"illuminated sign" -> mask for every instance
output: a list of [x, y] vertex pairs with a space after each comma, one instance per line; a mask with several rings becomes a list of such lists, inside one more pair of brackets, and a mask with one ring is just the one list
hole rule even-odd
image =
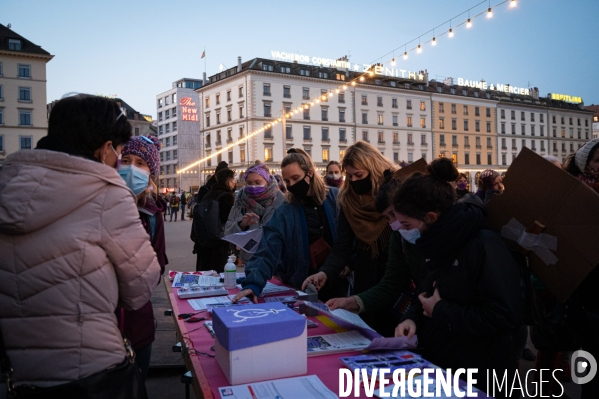
[[371, 71], [376, 75], [381, 75], [393, 77], [398, 77], [424, 81], [425, 77], [422, 73], [393, 68], [387, 68], [380, 65], [362, 64], [352, 63], [346, 60], [338, 60], [291, 53], [275, 51], [271, 51], [271, 58], [278, 60], [293, 62], [295, 61], [307, 64], [320, 65], [326, 67], [331, 67], [345, 69], [356, 72], [367, 72]]
[[583, 102], [581, 97], [571, 96], [568, 95], [551, 93], [551, 99], [554, 100], [563, 101], [578, 104]]
[[494, 85], [492, 84], [488, 85], [487, 82], [483, 81], [466, 80], [462, 78], [457, 78], [458, 86], [463, 86], [485, 90], [499, 91], [507, 93], [523, 95], [530, 95], [530, 89], [526, 88], [521, 88], [507, 84], [500, 84]]
[[182, 121], [192, 121], [199, 122], [198, 115], [198, 109], [196, 108], [196, 104], [191, 97], [184, 97], [179, 99], [179, 104], [181, 108]]
[[152, 117], [148, 115], [143, 115], [143, 117], [146, 121], [151, 122], [152, 122]]

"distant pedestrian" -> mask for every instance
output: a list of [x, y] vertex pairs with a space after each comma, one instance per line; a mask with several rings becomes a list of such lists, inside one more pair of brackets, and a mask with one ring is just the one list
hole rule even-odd
[[187, 204], [187, 199], [185, 191], [184, 190], [181, 194], [180, 202], [181, 208], [181, 221], [185, 221], [185, 208]]
[[180, 200], [178, 196], [174, 193], [171, 193], [171, 196], [169, 200], [170, 208], [170, 220], [168, 221], [172, 222], [173, 214], [175, 217], [175, 223], [177, 220], [177, 216], [179, 209], [180, 204]]

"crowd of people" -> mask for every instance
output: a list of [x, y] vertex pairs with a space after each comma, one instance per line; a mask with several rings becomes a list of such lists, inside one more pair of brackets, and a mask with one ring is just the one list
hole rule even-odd
[[[422, 170], [410, 171], [392, 163], [370, 144], [359, 140], [348, 148], [340, 162], [331, 161], [321, 176], [308, 153], [298, 148], [289, 149], [281, 164], [281, 175], [275, 175], [259, 161], [242, 172], [239, 190], [235, 171], [224, 161], [197, 193], [159, 195], [155, 184], [159, 171], [159, 140], [153, 137], [132, 137], [130, 124], [114, 101], [96, 96], [78, 95], [60, 99], [50, 114], [48, 133], [35, 148], [9, 155], [0, 173], [0, 364], [10, 363], [9, 386], [14, 382], [19, 393], [33, 397], [100, 391], [110, 398], [116, 386], [131, 393], [131, 397], [145, 397], [144, 383], [151, 356], [155, 327], [150, 297], [168, 263], [164, 233], [166, 218], [185, 220], [186, 206], [193, 221], [190, 236], [197, 259], [196, 270], [222, 271], [229, 255], [235, 253], [247, 276], [233, 302], [247, 296], [256, 303], [268, 280], [275, 278], [299, 290], [312, 284], [329, 307], [353, 311], [383, 336], [417, 336], [425, 358], [443, 368], [475, 368], [513, 375], [525, 350], [528, 333], [523, 285], [532, 284], [537, 300], [552, 317], [553, 329], [530, 327], [532, 340], [538, 350], [537, 368], [559, 369], [565, 353], [581, 348], [599, 358], [598, 270], [593, 269], [564, 305], [553, 296], [536, 276], [523, 274], [522, 260], [487, 223], [487, 203], [506, 191], [500, 173], [490, 169], [481, 173], [475, 189], [448, 158], [435, 159]], [[557, 159], [546, 158], [599, 194], [599, 139], [587, 142], [562, 165]], [[260, 229], [262, 235], [255, 251], [230, 245], [222, 236]], [[597, 378], [582, 387], [582, 399], [599, 397]], [[480, 372], [477, 387], [486, 388], [486, 373]], [[544, 392], [555, 393], [556, 386], [546, 382]]]

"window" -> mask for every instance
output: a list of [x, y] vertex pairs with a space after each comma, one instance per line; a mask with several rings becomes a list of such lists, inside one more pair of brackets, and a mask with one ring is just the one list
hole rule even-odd
[[346, 75], [341, 73], [337, 73], [336, 75], [336, 79], [338, 80], [342, 80], [342, 81], [346, 80]]
[[244, 126], [239, 126], [239, 137], [242, 138], [244, 137]]
[[322, 121], [328, 121], [328, 107], [322, 107], [321, 109], [321, 113]]
[[22, 126], [30, 126], [32, 125], [31, 118], [31, 111], [27, 110], [19, 110], [19, 125]]
[[464, 136], [464, 146], [465, 148], [469, 148], [470, 147], [469, 140], [469, 136]]
[[481, 148], [481, 142], [480, 137], [477, 136], [475, 139], [475, 142], [476, 148]]
[[397, 98], [392, 98], [392, 108], [398, 108]]
[[273, 138], [272, 133], [272, 126], [267, 128], [265, 124], [264, 137], [266, 139], [271, 139]]
[[165, 97], [164, 98], [164, 102], [165, 106], [168, 105], [169, 105], [169, 97], [167, 96]]
[[501, 139], [502, 149], [507, 149], [506, 144], [506, 139], [504, 138]]
[[170, 110], [166, 110], [165, 112], [164, 110], [165, 120], [170, 118]]
[[468, 131], [469, 129], [469, 122], [468, 120], [464, 120], [464, 131]]
[[172, 136], [173, 141], [173, 145], [177, 145], [177, 135], [173, 135], [175, 136]]
[[367, 113], [362, 113], [362, 124], [368, 124], [368, 122]]
[[457, 119], [453, 118], [452, 119], [452, 130], [457, 130]]
[[345, 103], [345, 94], [343, 93], [339, 93], [338, 96], [338, 102], [341, 103]]
[[444, 147], [445, 146], [446, 146], [445, 140], [445, 136], [444, 134], [440, 134], [439, 136], [440, 142], [440, 146]]
[[240, 161], [241, 163], [245, 163], [246, 162], [245, 149], [246, 148], [240, 148]]
[[543, 123], [544, 123], [544, 114], [540, 114], [540, 122]]
[[367, 95], [362, 95], [361, 98], [361, 105], [365, 105], [369, 104], [367, 102]]
[[421, 145], [427, 145], [426, 135], [424, 134], [422, 134], [421, 137]]
[[413, 135], [412, 133], [408, 133], [407, 136], [407, 144], [410, 145], [414, 145], [413, 139]]
[[486, 122], [486, 131], [490, 133], [491, 131], [491, 122]]
[[525, 121], [526, 120], [525, 117], [525, 112], [523, 111], [521, 111], [521, 121]]
[[378, 143], [380, 144], [384, 144], [385, 142], [384, 137], [384, 133], [380, 131], [378, 133]]
[[208, 108], [210, 107], [210, 97], [206, 97], [205, 100], [205, 107]]
[[486, 117], [491, 117], [491, 110], [488, 106], [486, 109]]
[[400, 162], [399, 161], [399, 153], [397, 152], [393, 152], [393, 161], [396, 163]]
[[569, 138], [573, 138], [573, 128], [569, 128]]
[[165, 140], [165, 147], [169, 147], [170, 145], [170, 137], [167, 137]]
[[227, 101], [231, 101], [231, 90], [227, 90], [226, 94], [227, 98]]
[[516, 134], [516, 126], [513, 122], [511, 125], [511, 134], [514, 134], [512, 135]]
[[407, 123], [406, 121], [407, 127], [412, 127], [412, 116], [407, 116]]
[[339, 122], [345, 122], [345, 109], [339, 109]]
[[274, 71], [274, 68], [272, 64], [267, 63], [263, 63], [262, 66], [262, 70], [265, 71]]
[[564, 138], [565, 138], [565, 128], [562, 127], [561, 130], [561, 137]]
[[172, 117], [175, 118], [177, 117], [177, 109], [178, 108], [174, 107], [172, 109]]
[[515, 112], [513, 109], [511, 112], [511, 120], [515, 120]]
[[272, 162], [273, 160], [273, 151], [272, 147], [265, 147], [264, 152], [264, 158], [265, 162]]
[[323, 148], [322, 151], [322, 162], [328, 162], [329, 160], [329, 148]]
[[216, 140], [215, 144], [218, 146], [220, 146], [222, 143], [221, 131], [219, 130], [217, 130], [216, 133]]
[[413, 163], [413, 154], [412, 152], [408, 152], [408, 163]]
[[305, 86], [302, 90], [302, 98], [305, 100], [309, 100], [310, 98], [309, 92], [309, 88], [305, 88]]
[[382, 97], [377, 97], [377, 106], [383, 106], [383, 102]]
[[345, 142], [347, 141], [346, 136], [346, 129], [344, 128], [340, 128], [339, 131], [339, 141], [341, 142]]
[[244, 114], [243, 112], [244, 108], [243, 105], [240, 105], [239, 108], [239, 118], [244, 118]]
[[544, 125], [540, 125], [540, 136], [544, 136]]
[[233, 141], [232, 134], [232, 130], [230, 127], [227, 131], [227, 143], [231, 143]]
[[[264, 103], [264, 116], [267, 117], [271, 117], [271, 104], [269, 103]], [[218, 117], [218, 114], [217, 115]]]
[[327, 127], [322, 127], [322, 132], [321, 130], [322, 136], [322, 140], [323, 142], [327, 142], [330, 141], [329, 136], [329, 128]]
[[475, 116], [480, 116], [480, 111], [478, 106], [475, 106]]
[[481, 121], [477, 120], [475, 122], [475, 130], [476, 132], [480, 132], [480, 122]]
[[488, 137], [487, 138], [487, 148], [489, 149], [493, 147], [492, 144], [492, 138]]
[[500, 111], [501, 119], [505, 119], [505, 110], [501, 109], [503, 110]]
[[407, 100], [406, 107], [408, 109], [412, 109], [412, 100]]
[[328, 73], [329, 72], [319, 71], [318, 76], [319, 74], [319, 78], [328, 79]]
[[522, 147], [526, 147], [526, 139], [522, 139]]
[[452, 135], [452, 146], [457, 147], [458, 145], [458, 140], [456, 135]]
[[379, 125], [383, 125], [383, 114], [377, 114], [377, 124]]
[[476, 154], [476, 163], [477, 165], [481, 165], [481, 154]]
[[451, 104], [451, 112], [452, 114], [456, 114], [457, 113], [456, 110], [456, 104]]
[[463, 115], [467, 116], [468, 114], [468, 107], [467, 105], [463, 105]]
[[505, 128], [505, 124], [503, 121], [501, 124], [501, 133], [504, 134], [506, 133]]
[[206, 127], [209, 127], [210, 125], [210, 114], [206, 114]]
[[363, 131], [362, 132], [362, 140], [364, 141], [369, 142], [368, 132], [369, 131], [365, 130]]
[[492, 159], [492, 155], [493, 154], [489, 153], [487, 155], [487, 163], [488, 165], [492, 165], [493, 163]]
[[305, 120], [309, 120], [310, 118], [310, 109], [308, 105], [305, 105], [303, 111], [303, 119]]
[[238, 97], [241, 98], [243, 97], [243, 86], [240, 86], [238, 89]]
[[19, 87], [19, 101], [24, 102], [31, 102], [31, 88], [25, 87]]
[[[0, 100], [3, 100], [3, 87], [4, 86], [0, 85]], [[1, 73], [0, 75], [1, 77]]]
[[464, 163], [467, 165], [471, 164], [470, 163], [469, 155], [470, 154], [466, 153], [464, 155]]
[[445, 103], [441, 102], [439, 104], [439, 111], [440, 113], [444, 113], [444, 104]]
[[291, 72], [291, 68], [288, 66], [282, 66], [282, 64], [279, 68], [280, 72], [283, 73], [289, 73]]
[[421, 101], [420, 104], [420, 109], [421, 111], [425, 111], [426, 110], [426, 106], [424, 101]]
[[393, 144], [399, 144], [399, 133], [395, 132], [393, 132]]
[[439, 129], [444, 129], [444, 117], [440, 117], [439, 120]]
[[303, 128], [303, 132], [304, 136], [303, 139], [307, 141], [311, 140], [311, 130], [310, 126], [304, 126]]
[[161, 121], [163, 120], [163, 114], [164, 113], [160, 112], [158, 114], [158, 120]]
[[18, 64], [18, 77], [21, 78], [29, 78], [31, 77], [30, 70], [31, 69], [30, 65]]
[[175, 104], [176, 104], [176, 93], [173, 93], [172, 96], [172, 103]]
[[291, 98], [291, 91], [290, 86], [284, 86], [283, 89], [283, 94], [284, 98]]
[[270, 85], [269, 83], [264, 83], [263, 86], [263, 95], [266, 96], [271, 96]]
[[581, 139], [581, 129], [577, 129], [577, 134], [578, 132], [577, 137], [579, 139]]
[[[3, 125], [3, 109], [0, 108], [0, 126]], [[5, 150], [0, 150], [0, 151], [4, 151]], [[0, 136], [0, 137], [4, 137], [2, 136]]]
[[228, 153], [228, 163], [233, 163], [233, 152], [231, 149]]
[[216, 94], [215, 97], [216, 106], [217, 105], [221, 104], [220, 103], [220, 94]]
[[531, 112], [531, 121], [534, 122], [535, 120], [535, 116], [534, 112]]
[[177, 159], [178, 157], [178, 150], [173, 150], [173, 159]]
[[18, 51], [20, 51], [22, 48], [22, 43], [20, 39], [11, 39], [9, 38], [8, 40], [9, 50]]
[[398, 126], [398, 115], [392, 115], [392, 122], [393, 126]]
[[531, 135], [534, 136], [535, 136], [535, 125], [531, 125]]
[[423, 117], [421, 117], [420, 120], [420, 127], [422, 128], [426, 128], [426, 119]]
[[21, 150], [26, 149], [32, 149], [32, 137], [30, 136], [19, 136], [20, 142], [20, 148]]
[[303, 76], [310, 76], [310, 70], [304, 69], [300, 69], [300, 75]]
[[220, 113], [218, 111], [216, 114], [216, 123], [217, 125], [221, 123]]

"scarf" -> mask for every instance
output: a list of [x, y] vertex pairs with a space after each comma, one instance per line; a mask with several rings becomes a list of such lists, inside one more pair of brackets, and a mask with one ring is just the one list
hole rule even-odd
[[592, 189], [598, 193], [599, 193], [599, 179], [596, 177], [591, 175], [585, 174], [580, 174], [577, 178], [581, 181], [583, 182]]
[[358, 248], [364, 250], [370, 250], [372, 255], [372, 259], [378, 258], [379, 253], [379, 249], [385, 249], [388, 245], [392, 230], [389, 225], [387, 218], [376, 210], [375, 199], [371, 194], [357, 195], [351, 189], [344, 198], [343, 211], [354, 233], [359, 240], [358, 244]]
[[250, 197], [247, 193], [245, 189], [240, 190], [237, 200], [234, 205], [235, 215], [241, 215], [250, 212], [254, 213], [262, 217], [265, 213], [267, 208], [272, 205], [279, 189], [277, 180], [272, 177], [270, 177], [266, 186], [264, 193], [255, 197]]

